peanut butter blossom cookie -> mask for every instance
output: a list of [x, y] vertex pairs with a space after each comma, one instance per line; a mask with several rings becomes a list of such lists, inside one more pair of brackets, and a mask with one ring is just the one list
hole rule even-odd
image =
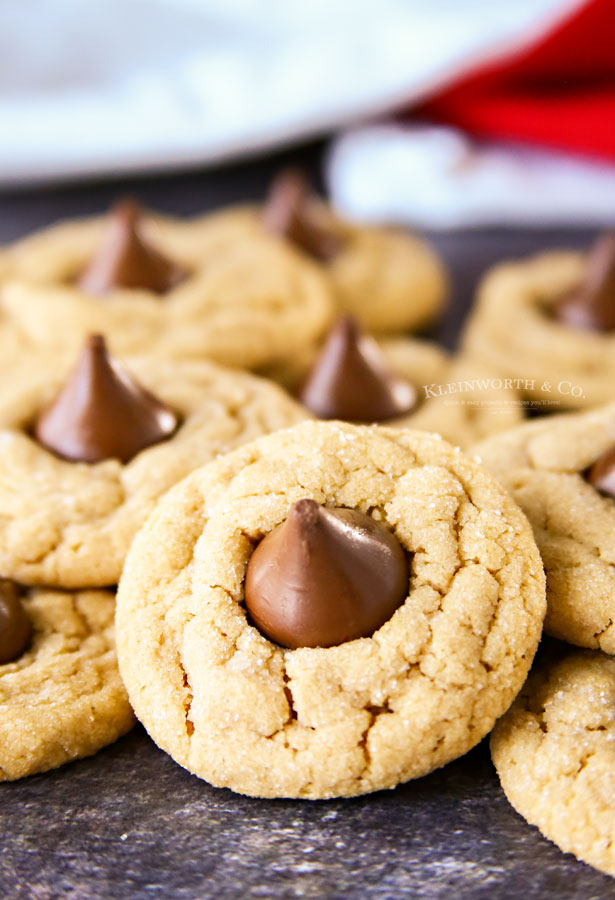
[[489, 731], [523, 684], [540, 636], [545, 606], [543, 569], [528, 523], [512, 500], [483, 469], [435, 435], [331, 422], [308, 422], [257, 440], [191, 474], [165, 496], [134, 540], [119, 586], [116, 620], [120, 667], [135, 711], [155, 741], [185, 768], [216, 785], [258, 797], [322, 798], [363, 794], [418, 777], [466, 752]]
[[23, 588], [10, 581], [0, 579], [0, 781], [15, 779], [54, 768], [72, 760], [94, 753], [128, 731], [134, 723], [134, 717], [117, 666], [114, 637], [114, 593], [96, 590], [75, 593]]
[[477, 457], [509, 490], [530, 520], [546, 569], [548, 609], [544, 627], [549, 633], [570, 643], [615, 654], [615, 403], [596, 410], [538, 420], [489, 439], [473, 448]]
[[346, 316], [334, 323], [321, 348], [312, 347], [289, 363], [268, 368], [264, 373], [290, 390], [319, 418], [365, 423], [380, 422], [395, 427], [409, 427], [438, 433], [453, 443], [465, 447], [489, 435], [519, 425], [524, 418], [521, 397], [512, 382], [489, 373], [482, 364], [467, 358], [451, 358], [436, 344], [414, 338], [390, 337], [376, 340], [364, 333], [356, 319]]
[[107, 218], [57, 225], [28, 238], [8, 249], [2, 308], [6, 320], [23, 339], [37, 347], [53, 349], [54, 353], [74, 354], [85, 336], [92, 331], [105, 333], [114, 352], [122, 355], [150, 353], [171, 358], [207, 358], [226, 364], [249, 368], [289, 357], [317, 339], [329, 323], [333, 310], [331, 290], [319, 267], [297, 251], [264, 234], [247, 236], [235, 245], [211, 243], [195, 224], [161, 219], [141, 212], [133, 203], [119, 204]]
[[265, 233], [277, 236], [319, 265], [331, 284], [339, 311], [353, 314], [369, 331], [385, 333], [418, 329], [428, 324], [441, 312], [447, 291], [447, 281], [443, 265], [429, 244], [407, 231], [359, 225], [343, 220], [314, 193], [299, 172], [289, 171], [281, 174], [274, 180], [262, 208], [242, 206], [204, 217], [200, 224], [202, 238], [214, 247], [244, 240], [246, 236]]
[[506, 796], [518, 812], [561, 848], [610, 875], [615, 876], [615, 660], [599, 652], [577, 651], [557, 663], [540, 667], [530, 678], [509, 712], [497, 723], [491, 738], [491, 754]]
[[606, 234], [587, 255], [572, 252], [548, 253], [517, 262], [499, 265], [486, 277], [480, 289], [477, 304], [466, 330], [463, 342], [464, 350], [504, 376], [522, 379], [524, 392], [530, 397], [548, 402], [555, 401], [563, 408], [588, 407], [611, 401], [615, 379], [615, 234]]
[[160, 496], [191, 470], [253, 438], [307, 418], [309, 414], [276, 387], [244, 373], [227, 370], [206, 362], [165, 362], [150, 357], [131, 360], [125, 365], [109, 355], [102, 336], [90, 337], [73, 369], [58, 375], [56, 368], [48, 372], [39, 365], [38, 376], [0, 396], [0, 572], [24, 583], [66, 588], [98, 587], [117, 583], [130, 541]]

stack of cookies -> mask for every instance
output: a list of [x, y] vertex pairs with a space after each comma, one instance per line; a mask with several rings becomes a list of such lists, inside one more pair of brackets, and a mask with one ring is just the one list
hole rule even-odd
[[[133, 205], [122, 205], [108, 222], [60, 226], [7, 250], [2, 339], [11, 350], [3, 359], [4, 382], [0, 403], [0, 705], [0, 779], [14, 779], [54, 767], [102, 748], [132, 727], [134, 718], [117, 666], [114, 641], [115, 590], [131, 540], [165, 491], [194, 469], [256, 437], [304, 420], [310, 414], [275, 385], [242, 371], [223, 368], [203, 358], [149, 352], [149, 347], [190, 338], [189, 315], [179, 330], [167, 322], [183, 284], [187, 306], [199, 272], [188, 272], [188, 256], [178, 252], [184, 225], [164, 223], [170, 241], [151, 246], [146, 236], [156, 223], [139, 217]], [[327, 322], [330, 300], [318, 272], [278, 247], [267, 248], [283, 261], [269, 299], [257, 290], [236, 313], [264, 333], [260, 363], [279, 326], [265, 306], [286, 295], [285, 278], [291, 279], [298, 292], [288, 300], [288, 319], [295, 317], [294, 303], [313, 316], [313, 334]], [[217, 303], [209, 320], [221, 343], [233, 344], [233, 323]], [[19, 316], [11, 317], [11, 302], [16, 302]]]
[[[489, 275], [457, 358], [409, 332], [427, 325], [442, 310], [448, 279], [432, 249], [414, 235], [344, 222], [293, 172], [277, 178], [263, 207], [239, 207], [185, 222], [153, 215], [124, 202], [106, 218], [56, 226], [4, 250], [1, 262], [0, 341], [6, 348], [6, 386], [0, 399], [0, 778], [16, 779], [98, 750], [131, 727], [134, 712], [157, 744], [185, 768], [211, 783], [253, 796], [315, 799], [363, 794], [416, 778], [462, 755], [491, 731], [494, 760], [511, 803], [562, 846], [615, 875], [612, 763], [615, 724], [615, 486], [615, 406], [594, 408], [608, 393], [615, 269], [606, 250], [586, 271], [580, 256], [552, 256]], [[557, 371], [564, 344], [582, 329], [588, 344], [569, 383], [586, 383], [585, 412], [523, 423], [522, 389], [513, 375], [507, 338], [520, 332], [500, 323], [501, 316], [518, 313], [532, 334], [536, 317], [553, 340], [534, 362], [533, 379]], [[588, 649], [545, 663], [528, 677], [544, 623], [548, 634]], [[437, 387], [455, 384], [465, 399], [452, 405]], [[582, 310], [602, 323], [589, 336]]]
[[492, 755], [505, 793], [515, 808], [562, 848], [613, 876], [615, 871], [615, 515], [615, 234], [601, 236], [589, 253], [555, 252], [496, 267], [485, 279], [464, 336], [464, 349], [509, 378], [524, 371], [523, 392], [535, 402], [554, 392], [562, 406], [582, 411], [537, 420], [490, 438], [472, 448], [477, 459], [497, 477], [529, 519], [546, 571], [547, 607], [544, 630], [563, 643], [549, 649], [509, 711], [496, 726], [491, 738]]
[[496, 476], [528, 517], [544, 563], [547, 588], [546, 633], [582, 649], [573, 651], [561, 645], [541, 662], [510, 710], [497, 725], [491, 739], [492, 756], [505, 792], [517, 810], [560, 846], [614, 876], [615, 870], [615, 403], [605, 407], [539, 420], [490, 439], [474, 448], [478, 459]]

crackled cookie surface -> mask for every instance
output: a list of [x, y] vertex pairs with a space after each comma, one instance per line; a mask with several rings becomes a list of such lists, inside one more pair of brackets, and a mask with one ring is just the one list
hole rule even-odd
[[548, 607], [544, 628], [551, 634], [571, 643], [615, 654], [615, 498], [598, 490], [585, 475], [589, 467], [615, 444], [615, 404], [589, 412], [569, 414], [532, 422], [476, 445], [471, 450], [511, 493], [530, 520], [546, 569]]
[[577, 651], [555, 664], [540, 667], [529, 679], [511, 709], [497, 724], [491, 737], [491, 754], [507, 797], [518, 812], [559, 847], [611, 875], [615, 875], [615, 661], [599, 652]]
[[0, 665], [0, 780], [13, 780], [57, 767], [72, 760], [94, 753], [128, 731], [134, 723], [134, 717], [118, 671], [114, 637], [115, 598], [113, 593], [104, 591], [86, 591], [75, 593], [33, 589], [24, 594], [22, 602], [33, 629], [31, 641], [26, 649], [16, 660]]
[[[522, 686], [540, 636], [545, 603], [542, 565], [527, 521], [509, 497], [485, 471], [441, 439], [424, 433], [310, 421], [255, 441], [193, 473], [166, 495], [139, 533], [127, 559], [119, 590], [116, 622], [120, 668], [135, 710], [155, 741], [183, 766], [214, 784], [255, 796], [317, 798], [362, 794], [421, 776], [467, 751], [488, 732]], [[247, 619], [244, 604], [244, 577], [255, 546], [287, 517], [291, 505], [308, 497], [319, 504], [367, 513], [391, 531], [409, 556], [407, 599], [373, 635], [333, 646], [284, 649], [266, 638]]]
[[197, 222], [182, 222], [144, 214], [139, 224], [145, 240], [181, 270], [181, 278], [162, 295], [139, 287], [112, 286], [102, 297], [88, 293], [78, 280], [105, 237], [109, 220], [103, 217], [53, 226], [15, 244], [6, 251], [6, 271], [1, 306], [7, 320], [25, 339], [42, 348], [52, 346], [55, 352], [74, 353], [89, 332], [104, 332], [113, 351], [121, 355], [151, 353], [169, 357], [209, 359], [222, 363], [250, 368], [290, 356], [318, 338], [331, 319], [333, 304], [329, 284], [318, 267], [298, 252], [265, 235], [247, 236], [236, 244], [209, 238]]
[[66, 380], [67, 368], [47, 371], [40, 365], [30, 380], [17, 383], [10, 392], [0, 393], [0, 572], [25, 583], [67, 588], [111, 585], [117, 582], [130, 541], [162, 493], [195, 468], [253, 438], [307, 418], [309, 414], [276, 387], [247, 374], [226, 370], [205, 362], [165, 362], [149, 357], [125, 361], [128, 372], [179, 416], [179, 427], [169, 438], [142, 450], [124, 464], [115, 458], [89, 464], [64, 459], [42, 446], [32, 434], [33, 423]]
[[575, 289], [583, 278], [586, 258], [583, 254], [571, 252], [551, 252], [517, 262], [500, 265], [487, 275], [480, 288], [476, 307], [467, 326], [463, 341], [464, 350], [490, 367], [492, 371], [511, 377], [523, 379], [525, 394], [539, 400], [558, 400], [562, 408], [587, 407], [611, 401], [615, 379], [615, 333], [575, 329], [557, 320], [552, 314], [555, 307], [567, 293]]

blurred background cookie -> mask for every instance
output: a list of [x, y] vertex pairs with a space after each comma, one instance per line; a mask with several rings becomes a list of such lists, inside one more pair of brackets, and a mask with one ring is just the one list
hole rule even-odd
[[304, 175], [300, 171], [288, 170], [276, 176], [261, 207], [241, 206], [210, 215], [202, 219], [202, 229], [211, 245], [224, 246], [228, 243], [238, 242], [253, 234], [269, 234], [277, 236], [320, 264], [331, 283], [338, 310], [352, 315], [369, 331], [386, 333], [421, 330], [442, 312], [447, 291], [447, 280], [443, 263], [427, 242], [406, 230], [369, 226], [345, 220], [312, 191]]
[[611, 401], [615, 382], [615, 237], [607, 235], [600, 240], [589, 254], [548, 253], [520, 261], [501, 264], [486, 276], [479, 289], [477, 302], [466, 327], [461, 343], [465, 351], [504, 376], [523, 379], [523, 391], [527, 396], [543, 401], [556, 396], [563, 408], [588, 407]]
[[122, 355], [150, 353], [181, 359], [209, 359], [246, 368], [288, 358], [318, 338], [332, 319], [333, 303], [328, 283], [317, 267], [290, 248], [264, 236], [226, 245], [223, 252], [208, 254], [206, 244], [183, 239], [191, 225], [166, 222], [164, 229], [157, 229], [157, 220], [130, 203], [118, 204], [106, 219], [60, 224], [24, 240], [8, 250], [8, 278], [2, 290], [1, 307], [12, 328], [43, 352], [74, 354], [89, 332], [104, 332], [113, 351]]

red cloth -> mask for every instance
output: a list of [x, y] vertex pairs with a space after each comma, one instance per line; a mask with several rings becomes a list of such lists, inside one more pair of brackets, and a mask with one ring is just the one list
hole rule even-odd
[[450, 123], [478, 136], [520, 140], [604, 157], [615, 161], [615, 0], [592, 0], [573, 13], [538, 42], [501, 60], [462, 77], [439, 94], [421, 105], [417, 111], [421, 117]]

